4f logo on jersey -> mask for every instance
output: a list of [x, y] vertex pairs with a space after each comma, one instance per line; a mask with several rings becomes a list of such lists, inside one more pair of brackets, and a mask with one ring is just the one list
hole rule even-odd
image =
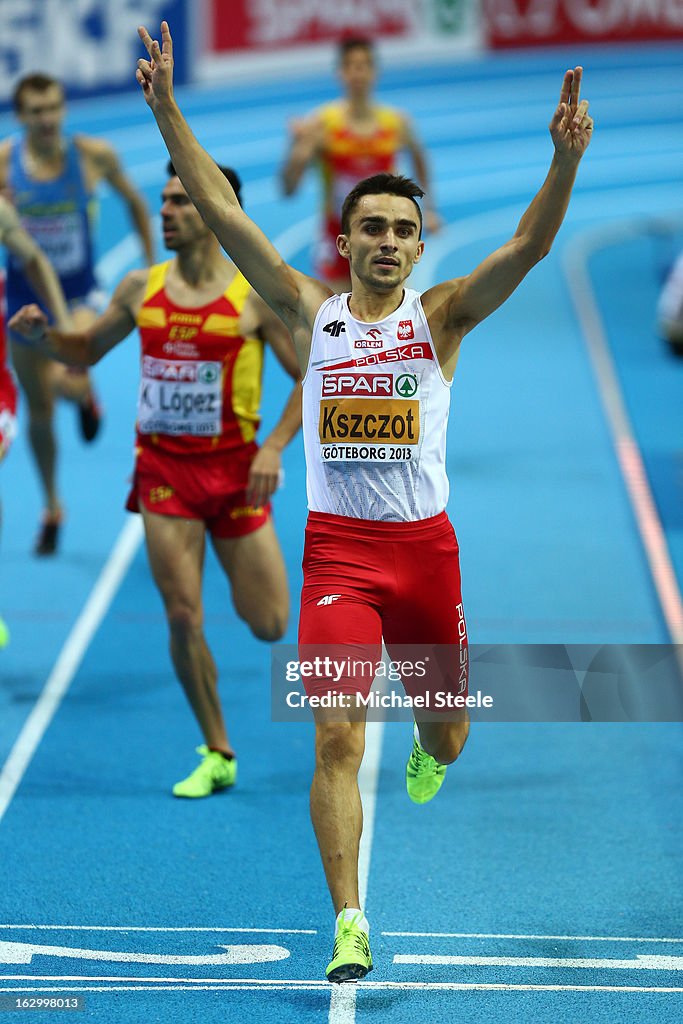
[[318, 606], [323, 606], [330, 605], [337, 601], [342, 595], [340, 594], [330, 594], [332, 595], [327, 595], [320, 599], [317, 603]]
[[400, 341], [406, 341], [414, 339], [414, 330], [412, 320], [404, 320], [399, 322], [397, 329], [397, 339]]
[[346, 333], [346, 328], [344, 322], [339, 320], [335, 320], [327, 324], [323, 327], [323, 331], [336, 338], [342, 333]]

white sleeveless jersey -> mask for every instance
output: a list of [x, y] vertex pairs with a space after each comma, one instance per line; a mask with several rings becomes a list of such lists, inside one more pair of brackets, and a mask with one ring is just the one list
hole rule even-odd
[[383, 320], [373, 324], [355, 320], [348, 308], [349, 294], [331, 296], [320, 308], [314, 325], [309, 365], [303, 383], [303, 427], [307, 472], [307, 491], [309, 510], [377, 521], [418, 521], [441, 513], [447, 504], [449, 488], [445, 467], [446, 435], [450, 401], [450, 385], [442, 375], [418, 291], [406, 289], [400, 307]]

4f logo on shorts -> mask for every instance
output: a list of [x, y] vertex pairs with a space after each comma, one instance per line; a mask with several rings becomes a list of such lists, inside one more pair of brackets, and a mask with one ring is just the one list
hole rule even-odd
[[320, 599], [317, 603], [318, 606], [323, 606], [332, 604], [339, 599], [343, 595], [339, 594], [330, 594], [332, 595], [327, 595]]
[[414, 330], [412, 320], [404, 320], [399, 322], [397, 329], [397, 339], [400, 341], [405, 341], [414, 339]]
[[337, 338], [342, 332], [346, 333], [346, 328], [344, 322], [339, 320], [335, 320], [327, 324], [323, 327], [323, 331], [329, 334], [333, 337]]

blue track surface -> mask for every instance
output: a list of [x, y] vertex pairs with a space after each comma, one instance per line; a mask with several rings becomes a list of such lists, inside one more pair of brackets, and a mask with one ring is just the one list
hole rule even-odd
[[[405, 724], [374, 731], [376, 806], [365, 822], [371, 849], [366, 891], [376, 969], [340, 1006], [323, 977], [331, 940], [331, 912], [308, 815], [313, 730], [307, 725], [270, 721], [269, 652], [236, 621], [223, 577], [209, 556], [205, 592], [208, 635], [223, 679], [221, 688], [241, 766], [235, 790], [196, 804], [172, 800], [169, 786], [191, 766], [199, 735], [170, 669], [162, 607], [138, 549], [0, 823], [0, 995], [85, 995], [84, 1019], [102, 1022], [332, 1021], [613, 1022], [672, 1024], [683, 1018], [681, 725], [489, 725], [477, 727], [437, 801], [415, 809], [404, 794], [403, 767], [411, 737]], [[668, 636], [564, 270], [565, 248], [592, 232], [589, 275], [679, 582], [683, 586], [683, 370], [655, 336], [654, 308], [668, 243], [658, 230], [680, 207], [683, 137], [680, 115], [680, 48], [666, 46], [496, 57], [460, 65], [384, 71], [382, 96], [412, 113], [431, 154], [437, 202], [450, 228], [428, 242], [418, 286], [465, 272], [510, 234], [545, 173], [551, 152], [546, 130], [565, 66], [581, 59], [597, 130], [556, 248], [507, 304], [468, 339], [456, 374], [449, 437], [450, 512], [461, 543], [464, 592], [472, 641], [491, 643], [664, 643]], [[138, 344], [133, 336], [95, 371], [107, 414], [106, 431], [93, 451], [78, 444], [69, 409], [60, 410], [61, 480], [69, 511], [61, 555], [40, 563], [28, 555], [40, 510], [24, 436], [3, 465], [2, 612], [12, 630], [12, 644], [0, 654], [0, 763], [4, 762], [30, 715], [126, 521], [123, 505], [131, 466]], [[285, 145], [285, 121], [335, 93], [333, 79], [297, 80], [250, 88], [185, 90], [180, 101], [202, 143], [244, 175], [246, 207], [294, 263], [309, 271], [314, 179], [289, 203], [278, 198], [275, 174]], [[70, 126], [110, 138], [156, 211], [166, 154], [140, 96], [74, 105]], [[303, 459], [299, 439], [284, 457], [288, 483], [276, 500], [276, 521], [297, 609], [305, 506]], [[138, 258], [117, 200], [103, 196], [99, 236], [102, 279], [109, 289]], [[264, 428], [271, 426], [289, 387], [277, 366], [267, 369]], [[246, 943], [280, 959], [241, 965], [198, 960]], [[622, 241], [598, 233], [625, 222], [642, 225]], [[470, 962], [402, 962], [424, 955]]]

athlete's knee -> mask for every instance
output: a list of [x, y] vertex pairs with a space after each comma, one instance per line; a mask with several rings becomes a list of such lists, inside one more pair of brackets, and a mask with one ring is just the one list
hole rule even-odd
[[35, 429], [43, 429], [52, 423], [54, 411], [54, 399], [50, 394], [44, 393], [26, 393], [29, 421], [29, 427]]
[[257, 639], [270, 643], [278, 642], [284, 634], [288, 623], [288, 607], [286, 602], [279, 603], [265, 603], [259, 607], [237, 608], [238, 614], [248, 625], [252, 633]]
[[166, 616], [171, 635], [174, 639], [182, 641], [188, 639], [202, 631], [202, 616], [201, 609], [184, 600], [175, 599], [167, 601], [166, 608]]
[[419, 726], [420, 742], [424, 749], [441, 764], [449, 764], [457, 760], [465, 745], [469, 734], [469, 718], [458, 721], [449, 721], [441, 723], [424, 723]]
[[344, 721], [319, 723], [316, 726], [316, 767], [328, 771], [337, 768], [353, 769], [358, 770], [364, 753], [365, 737], [364, 723]]

